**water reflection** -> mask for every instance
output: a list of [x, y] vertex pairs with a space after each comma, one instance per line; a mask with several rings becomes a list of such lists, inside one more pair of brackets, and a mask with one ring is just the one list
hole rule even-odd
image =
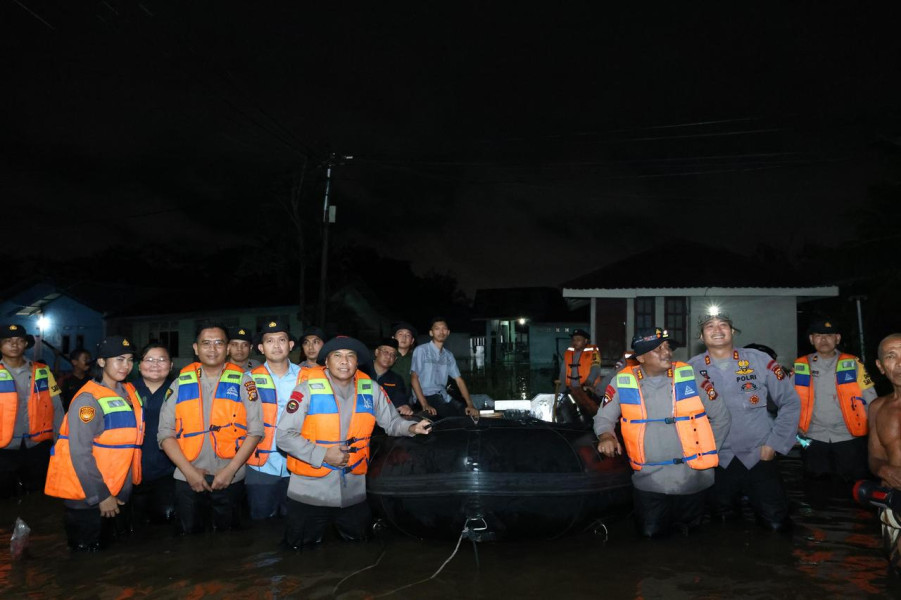
[[[455, 557], [435, 579], [389, 596], [395, 598], [587, 598], [870, 598], [901, 597], [898, 581], [887, 577], [887, 564], [879, 544], [879, 527], [875, 515], [827, 486], [802, 485], [799, 460], [792, 458], [781, 461], [792, 499], [796, 527], [789, 536], [759, 531], [750, 521], [722, 526], [707, 525], [696, 535], [649, 541], [637, 537], [628, 518], [608, 521], [609, 542], [589, 532], [549, 542], [479, 545], [477, 552], [465, 539]], [[296, 554], [280, 550], [281, 523], [269, 522], [242, 531], [172, 540], [166, 527], [153, 528], [98, 555], [71, 555], [66, 548], [61, 507], [55, 499], [36, 496], [19, 503], [7, 501], [0, 504], [0, 534], [5, 542], [0, 557], [0, 598], [334, 598], [349, 599], [372, 598], [430, 576], [452, 554], [453, 541], [417, 541], [389, 531], [368, 544], [343, 544], [334, 539], [315, 551]], [[11, 564], [7, 544], [16, 515], [21, 515], [33, 529], [29, 558]], [[384, 551], [379, 566], [355, 573], [377, 561]], [[351, 575], [335, 592], [335, 585]]]

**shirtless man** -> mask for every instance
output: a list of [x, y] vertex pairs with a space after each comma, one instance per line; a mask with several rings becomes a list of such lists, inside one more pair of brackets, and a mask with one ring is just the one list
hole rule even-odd
[[[878, 358], [876, 363], [879, 370], [893, 385], [892, 393], [878, 398], [871, 404], [868, 417], [869, 425], [869, 465], [871, 472], [881, 479], [883, 484], [896, 490], [901, 490], [901, 333], [895, 333], [884, 338], [878, 348]], [[897, 570], [901, 569], [901, 516], [888, 509], [883, 509], [879, 515], [883, 525], [883, 540], [889, 553], [891, 565]]]

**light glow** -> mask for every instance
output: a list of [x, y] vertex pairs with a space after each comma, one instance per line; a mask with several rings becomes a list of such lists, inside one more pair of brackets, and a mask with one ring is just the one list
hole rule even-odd
[[38, 318], [37, 325], [38, 329], [43, 333], [45, 330], [49, 328], [50, 324], [50, 319], [43, 315]]

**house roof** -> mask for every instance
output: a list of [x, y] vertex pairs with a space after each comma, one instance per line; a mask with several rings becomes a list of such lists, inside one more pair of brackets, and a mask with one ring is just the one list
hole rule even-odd
[[694, 295], [699, 293], [725, 295], [770, 295], [833, 296], [839, 293], [833, 283], [815, 279], [795, 270], [789, 265], [774, 259], [769, 261], [694, 242], [675, 241], [669, 244], [655, 247], [623, 260], [612, 263], [562, 284], [565, 297], [611, 296], [624, 297], [639, 295]]

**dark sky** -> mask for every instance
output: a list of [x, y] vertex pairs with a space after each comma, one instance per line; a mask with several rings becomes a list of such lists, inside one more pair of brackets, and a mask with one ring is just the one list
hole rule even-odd
[[[867, 199], [867, 186], [899, 178], [889, 149], [901, 138], [901, 44], [897, 16], [867, 5], [755, 4], [747, 10], [719, 3], [668, 3], [665, 7], [556, 3], [534, 8], [473, 2], [434, 3], [164, 2], [10, 0], [1, 4], [4, 103], [0, 192], [4, 205], [7, 247], [18, 253], [89, 252], [121, 241], [141, 245], [177, 241], [181, 248], [201, 252], [234, 244], [243, 235], [268, 236], [271, 232], [241, 230], [248, 214], [275, 228], [285, 217], [268, 205], [308, 155], [313, 166], [331, 151], [356, 157], [334, 171], [334, 201], [339, 210], [332, 240], [373, 245], [388, 256], [412, 260], [416, 270], [453, 271], [468, 292], [478, 287], [557, 284], [649, 246], [660, 236], [692, 239], [746, 252], [762, 242], [791, 253], [807, 242], [839, 242], [853, 235], [848, 216]], [[310, 193], [309, 216], [318, 220], [322, 200]], [[311, 183], [321, 186], [322, 172], [312, 170]]]

